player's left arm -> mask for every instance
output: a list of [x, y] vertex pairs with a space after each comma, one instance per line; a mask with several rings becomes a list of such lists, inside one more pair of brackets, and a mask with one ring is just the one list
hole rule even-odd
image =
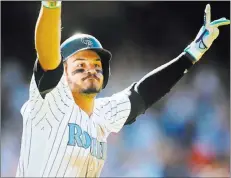
[[123, 125], [132, 124], [140, 114], [144, 113], [150, 106], [159, 100], [169, 92], [172, 88], [187, 72], [193, 65], [199, 61], [205, 52], [209, 49], [213, 42], [219, 35], [219, 31], [218, 27], [225, 25], [227, 25], [231, 22], [225, 18], [223, 18], [210, 22], [210, 5], [207, 5], [205, 11], [204, 20], [204, 24], [200, 30], [194, 41], [177, 57], [169, 62], [157, 68], [150, 72], [137, 82], [133, 84], [129, 87], [123, 91], [103, 100], [101, 106], [105, 112], [103, 122], [100, 122], [101, 127], [109, 133], [114, 132], [119, 132]]
[[167, 63], [152, 71], [143, 77], [143, 78], [130, 88], [130, 92], [129, 96], [131, 103], [131, 111], [129, 116], [125, 124], [130, 124], [134, 122], [136, 117], [140, 114], [145, 112], [149, 107], [160, 99], [168, 93], [171, 89], [187, 72], [193, 65], [199, 61], [204, 54], [211, 46], [214, 40], [218, 37], [219, 33], [218, 27], [230, 24], [230, 20], [225, 19], [227, 18], [222, 18], [211, 22], [210, 19], [211, 19], [210, 10], [210, 6], [209, 3], [206, 7], [204, 15], [204, 23], [195, 39], [179, 56]]

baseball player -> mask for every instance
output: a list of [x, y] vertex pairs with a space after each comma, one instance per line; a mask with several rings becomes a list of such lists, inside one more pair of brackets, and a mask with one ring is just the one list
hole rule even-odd
[[109, 97], [96, 99], [97, 94], [107, 85], [110, 73], [110, 60], [112, 55], [108, 50], [104, 49], [100, 43], [95, 37], [85, 34], [78, 34], [70, 37], [60, 45], [61, 33], [61, 1], [42, 1], [40, 13], [35, 30], [35, 47], [37, 52], [37, 56], [30, 85], [29, 94], [29, 98], [20, 110], [23, 117], [23, 129], [21, 145], [21, 152], [16, 177], [99, 177], [106, 158], [107, 146], [107, 138], [111, 132], [119, 132], [123, 126], [134, 122], [137, 116], [144, 113], [153, 104], [170, 91], [172, 87], [176, 84], [193, 65], [200, 60], [203, 55], [210, 47], [219, 34], [219, 27], [231, 23], [225, 17], [211, 22], [210, 13], [210, 5], [206, 6], [203, 25], [195, 39], [180, 55], [164, 65], [150, 72], [141, 79], [124, 90]]

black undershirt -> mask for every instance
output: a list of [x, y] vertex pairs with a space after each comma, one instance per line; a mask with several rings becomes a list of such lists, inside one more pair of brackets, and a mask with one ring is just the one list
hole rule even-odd
[[[181, 55], [167, 63], [152, 71], [143, 77], [143, 78], [126, 89], [126, 91], [129, 96], [131, 103], [131, 111], [129, 116], [125, 124], [125, 125], [133, 123], [136, 119], [136, 117], [145, 112], [149, 107], [160, 99], [169, 92], [174, 85], [184, 76], [185, 72], [190, 69], [193, 65], [191, 58], [191, 56], [186, 53]], [[38, 61], [37, 59], [34, 68], [35, 80], [42, 97], [44, 98], [46, 94], [56, 87], [61, 78], [64, 71], [63, 63], [61, 62], [59, 66], [55, 70], [44, 71]]]

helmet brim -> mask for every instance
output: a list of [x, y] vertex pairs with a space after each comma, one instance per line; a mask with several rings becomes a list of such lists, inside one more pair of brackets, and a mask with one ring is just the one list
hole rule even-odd
[[102, 48], [88, 48], [88, 50], [90, 50], [94, 51], [100, 56], [101, 60], [106, 60], [110, 61], [112, 57], [112, 53], [111, 55], [110, 51], [107, 50]]
[[82, 48], [82, 49], [74, 51], [73, 53], [68, 56], [64, 57], [66, 58], [62, 60], [65, 61], [68, 59], [68, 58], [81, 51], [90, 50], [94, 51], [100, 56], [101, 60], [108, 60], [110, 61], [112, 57], [112, 56], [111, 52], [103, 48]]

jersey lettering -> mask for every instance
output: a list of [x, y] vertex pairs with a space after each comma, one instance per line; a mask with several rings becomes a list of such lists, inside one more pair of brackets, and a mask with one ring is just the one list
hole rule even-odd
[[96, 139], [90, 136], [86, 131], [82, 131], [81, 127], [77, 124], [73, 123], [70, 123], [68, 124], [69, 128], [69, 136], [67, 145], [72, 146], [76, 146], [81, 147], [85, 149], [87, 149], [90, 147], [91, 152], [90, 150], [92, 156], [96, 157], [98, 159], [105, 159], [106, 157], [106, 143], [102, 142], [100, 142]]

